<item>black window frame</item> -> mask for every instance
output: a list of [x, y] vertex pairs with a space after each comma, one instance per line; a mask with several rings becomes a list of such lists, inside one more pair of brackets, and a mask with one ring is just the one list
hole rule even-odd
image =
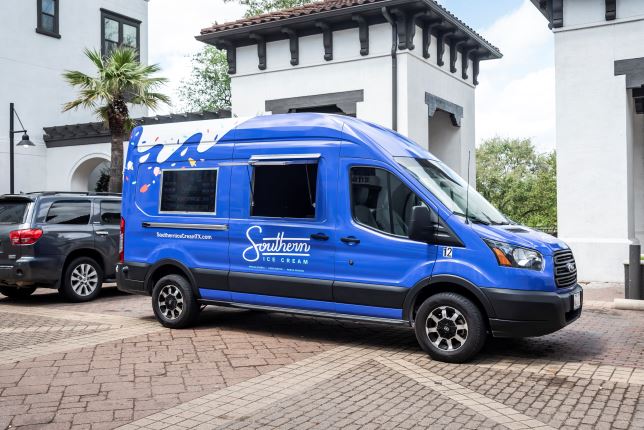
[[50, 15], [43, 12], [43, 0], [37, 0], [37, 26], [35, 30], [37, 33], [51, 37], [60, 39], [61, 38], [59, 26], [60, 8], [60, 0], [53, 0], [54, 4], [54, 13], [53, 18], [54, 26], [54, 30], [53, 32], [43, 28], [42, 19], [43, 14]]
[[[217, 216], [217, 204], [219, 189], [219, 184], [220, 174], [219, 167], [205, 167], [203, 168], [194, 168], [186, 169], [176, 168], [162, 169], [160, 175], [159, 183], [158, 212], [159, 214], [176, 215], [196, 215]], [[214, 198], [214, 210], [211, 212], [185, 211], [172, 211], [162, 210], [163, 196], [163, 186], [164, 176], [166, 172], [179, 172], [183, 173], [188, 172], [193, 172], [196, 171], [216, 171]]]
[[399, 235], [394, 233], [381, 230], [365, 224], [361, 222], [356, 218], [354, 208], [354, 196], [353, 185], [351, 181], [352, 175], [351, 171], [355, 168], [368, 168], [381, 170], [387, 173], [387, 194], [390, 216], [390, 224], [393, 210], [391, 206], [392, 202], [391, 177], [393, 176], [405, 186], [431, 211], [435, 211], [431, 205], [430, 205], [402, 179], [396, 174], [385, 168], [380, 166], [357, 164], [349, 166], [349, 208], [352, 221], [357, 225], [363, 228], [394, 238], [407, 240], [415, 242], [407, 236]]
[[[287, 161], [279, 161], [279, 157], [275, 157], [275, 161], [268, 161], [249, 164], [246, 168], [252, 168], [252, 172], [250, 174], [250, 196], [248, 208], [249, 218], [259, 219], [280, 220], [294, 220], [306, 222], [309, 222], [318, 220], [319, 214], [319, 206], [318, 202], [320, 197], [320, 160], [317, 158], [309, 160]], [[306, 165], [304, 164], [316, 165], [315, 191], [314, 208], [314, 212], [312, 217], [274, 217], [263, 215], [253, 215], [255, 189], [256, 171], [256, 167], [264, 167], [268, 166], [277, 167], [291, 165]]]
[[101, 8], [101, 42], [101, 54], [104, 56], [109, 55], [105, 48], [105, 19], [110, 19], [117, 22], [119, 26], [118, 37], [118, 46], [123, 46], [123, 26], [124, 24], [132, 26], [137, 29], [136, 46], [136, 52], [140, 54], [141, 50], [140, 40], [141, 38], [141, 21], [115, 12]]

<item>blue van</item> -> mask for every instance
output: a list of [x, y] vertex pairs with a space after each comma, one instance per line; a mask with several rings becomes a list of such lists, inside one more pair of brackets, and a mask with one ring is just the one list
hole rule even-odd
[[304, 113], [145, 126], [133, 129], [124, 172], [121, 254], [117, 270], [118, 287], [125, 292], [151, 295], [155, 316], [165, 327], [182, 328], [193, 323], [203, 305], [228, 306], [412, 326], [422, 348], [433, 358], [450, 362], [464, 362], [479, 352], [489, 334], [496, 337], [538, 336], [554, 332], [580, 317], [583, 291], [577, 283], [575, 260], [569, 247], [557, 238], [516, 224], [505, 217], [440, 160], [405, 137], [380, 126], [344, 116]]

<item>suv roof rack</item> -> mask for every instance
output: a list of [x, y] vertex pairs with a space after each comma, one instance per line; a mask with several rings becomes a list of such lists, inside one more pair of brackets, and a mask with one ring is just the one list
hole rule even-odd
[[71, 195], [92, 196], [108, 196], [121, 197], [121, 193], [103, 192], [84, 192], [62, 191], [46, 191], [42, 192], [34, 192], [26, 193], [26, 195], [52, 196], [59, 195]]

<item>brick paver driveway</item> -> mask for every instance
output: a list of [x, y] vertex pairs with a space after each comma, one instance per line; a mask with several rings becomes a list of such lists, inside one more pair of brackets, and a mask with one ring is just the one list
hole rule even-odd
[[97, 302], [75, 305], [63, 303], [55, 293], [45, 292], [19, 302], [0, 298], [0, 428], [102, 429], [107, 428], [281, 428], [354, 429], [363, 428], [644, 428], [644, 312], [617, 311], [600, 302], [589, 303], [580, 321], [557, 333], [540, 338], [517, 340], [491, 340], [478, 361], [461, 366], [434, 362], [421, 352], [410, 329], [257, 312], [209, 308], [202, 313], [197, 328], [177, 332], [160, 327], [153, 318], [148, 298], [128, 296], [108, 288]]

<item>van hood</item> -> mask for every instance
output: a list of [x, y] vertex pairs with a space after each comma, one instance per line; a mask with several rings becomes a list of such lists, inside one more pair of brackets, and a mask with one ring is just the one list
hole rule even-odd
[[481, 237], [508, 243], [514, 245], [529, 248], [536, 249], [544, 255], [550, 255], [557, 251], [569, 248], [567, 244], [561, 240], [551, 235], [520, 225], [495, 225], [471, 224], [474, 231]]

